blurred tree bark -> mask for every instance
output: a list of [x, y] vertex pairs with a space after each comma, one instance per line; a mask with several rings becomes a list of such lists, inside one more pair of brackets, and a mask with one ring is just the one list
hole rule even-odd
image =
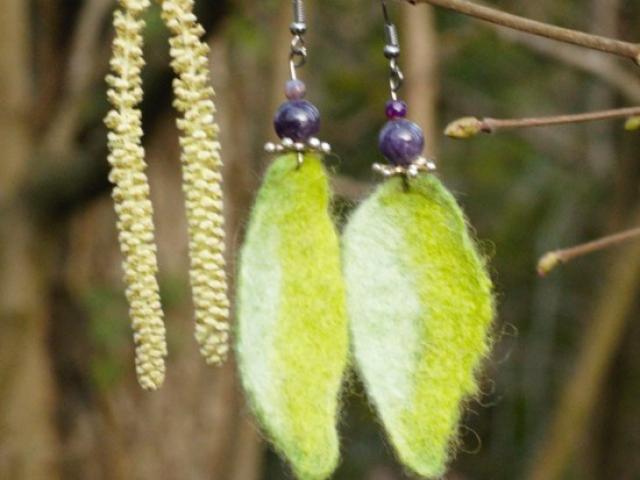
[[30, 160], [33, 153], [32, 136], [30, 129], [31, 59], [29, 3], [22, 0], [5, 0], [0, 5], [0, 113], [0, 150], [3, 156], [0, 167], [0, 274], [0, 318], [4, 329], [0, 338], [0, 397], [3, 403], [0, 409], [0, 478], [57, 479], [55, 464], [57, 441], [53, 424], [54, 392], [46, 341], [49, 328], [46, 283], [49, 264], [47, 238], [39, 230], [32, 216], [21, 200], [20, 195], [30, 167]]
[[29, 23], [29, 8], [27, 3], [16, 0], [8, 0], [2, 3], [0, 13], [0, 63], [2, 74], [0, 78], [0, 92], [2, 103], [0, 122], [0, 145], [4, 157], [0, 165], [0, 204], [5, 205], [9, 202], [19, 189], [28, 167], [28, 159], [31, 152], [29, 124], [30, 94], [31, 77], [30, 60], [31, 51]]
[[[605, 179], [611, 176], [616, 166], [625, 156], [617, 140], [618, 124], [611, 122], [595, 122], [587, 126], [587, 137], [585, 159], [590, 170], [595, 178]], [[606, 449], [602, 443], [600, 434], [605, 427], [603, 416], [591, 415], [584, 430], [588, 435], [583, 447], [576, 451], [575, 462], [578, 466], [577, 473], [585, 480], [597, 480], [603, 477], [603, 461], [606, 457]], [[621, 0], [590, 0], [590, 30], [597, 34], [613, 37], [620, 37], [619, 19]], [[618, 98], [615, 90], [609, 83], [596, 80], [587, 86], [588, 95], [585, 102], [587, 110], [603, 110], [616, 107]], [[622, 205], [614, 198], [609, 221], [612, 231], [616, 231], [628, 213], [626, 203]], [[615, 393], [606, 391], [606, 382], [604, 378], [593, 407], [594, 412], [604, 408], [610, 397], [615, 397]], [[628, 195], [629, 189], [636, 183], [633, 175], [628, 175], [620, 194], [627, 194], [625, 200], [633, 202], [636, 195]], [[606, 70], [611, 58], [591, 52], [594, 57], [594, 62], [601, 62], [600, 70]], [[616, 358], [616, 354], [612, 352], [612, 357]]]
[[[593, 174], [601, 178], [611, 173], [612, 165], [611, 159], [616, 158], [616, 140], [615, 136], [616, 124], [608, 122], [596, 122], [588, 125], [586, 160]], [[591, 0], [591, 32], [612, 37], [618, 37], [618, 16], [620, 9], [620, 0]], [[590, 86], [590, 91], [587, 98], [587, 110], [603, 110], [615, 107], [616, 95], [610, 85], [598, 82]], [[600, 70], [607, 70], [609, 57], [599, 55], [595, 52], [589, 52], [601, 62]]]
[[[280, 5], [273, 20], [273, 30], [275, 34], [272, 45], [271, 64], [270, 89], [268, 92], [268, 102], [267, 107], [269, 112], [275, 113], [280, 104], [285, 100], [284, 93], [285, 84], [289, 77], [289, 57], [290, 51], [291, 35], [289, 27], [292, 20], [292, 9], [291, 2], [280, 2]], [[272, 122], [265, 122], [265, 138], [271, 138], [273, 135], [273, 126]], [[264, 155], [265, 163], [268, 159], [268, 155]]]
[[435, 159], [437, 153], [437, 141], [441, 136], [438, 126], [437, 111], [437, 100], [439, 93], [439, 84], [437, 35], [434, 9], [429, 6], [423, 6], [416, 8], [410, 5], [404, 5], [404, 24], [406, 52], [405, 61], [405, 69], [407, 89], [407, 102], [410, 107], [410, 116], [424, 129], [426, 141], [425, 154]]

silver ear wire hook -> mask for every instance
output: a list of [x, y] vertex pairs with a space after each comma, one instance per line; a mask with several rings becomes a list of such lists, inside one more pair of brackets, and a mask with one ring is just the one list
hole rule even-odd
[[305, 65], [307, 58], [307, 50], [304, 39], [304, 35], [307, 30], [303, 0], [292, 0], [293, 12], [293, 21], [290, 26], [290, 30], [293, 36], [289, 58], [291, 79], [296, 80], [297, 76], [296, 70]]
[[403, 85], [404, 80], [404, 76], [400, 68], [398, 61], [401, 52], [398, 34], [396, 26], [391, 20], [385, 0], [381, 0], [381, 4], [383, 12], [385, 27], [386, 44], [384, 48], [384, 54], [390, 63], [390, 83], [391, 98], [397, 101], [397, 93]]
[[389, 15], [385, 0], [381, 0], [381, 3], [383, 11], [384, 20], [386, 24], [391, 24], [390, 15]]

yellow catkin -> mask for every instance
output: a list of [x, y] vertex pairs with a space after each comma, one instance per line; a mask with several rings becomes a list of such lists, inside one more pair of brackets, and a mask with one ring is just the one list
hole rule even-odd
[[109, 85], [108, 98], [113, 107], [105, 119], [108, 129], [109, 162], [111, 166], [110, 181], [115, 185], [112, 194], [118, 219], [117, 224], [120, 246], [124, 258], [123, 265], [127, 296], [134, 333], [136, 368], [139, 383], [144, 389], [155, 390], [162, 384], [165, 376], [165, 359], [167, 352], [164, 321], [156, 275], [158, 270], [154, 237], [153, 213], [148, 181], [145, 171], [144, 150], [141, 143], [142, 133], [140, 103], [142, 99], [141, 69], [144, 63], [142, 50], [143, 40], [141, 34], [144, 24], [141, 17], [149, 5], [149, 0], [120, 0], [120, 9], [116, 10], [114, 16], [115, 37], [111, 62], [111, 74], [106, 78]]
[[177, 77], [174, 81], [175, 107], [181, 114], [177, 124], [181, 134], [180, 142], [182, 150], [183, 180], [190, 240], [191, 271], [190, 276], [195, 308], [196, 336], [201, 352], [209, 364], [221, 364], [227, 355], [229, 330], [229, 305], [224, 257], [225, 241], [220, 145], [218, 141], [218, 127], [215, 121], [214, 91], [210, 83], [208, 59], [209, 47], [201, 39], [205, 32], [193, 12], [194, 4], [193, 0], [161, 0], [162, 16], [171, 33], [170, 46], [172, 65]]

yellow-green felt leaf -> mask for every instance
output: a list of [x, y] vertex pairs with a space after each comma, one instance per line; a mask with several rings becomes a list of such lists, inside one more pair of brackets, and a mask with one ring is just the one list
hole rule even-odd
[[303, 164], [298, 168], [295, 154], [277, 158], [268, 171], [252, 212], [239, 267], [237, 345], [237, 353], [242, 381], [252, 406], [261, 424], [279, 452], [289, 460], [299, 478], [305, 480], [325, 479], [331, 475], [339, 460], [339, 443], [336, 429], [340, 388], [348, 356], [348, 330], [346, 320], [345, 290], [341, 270], [339, 240], [329, 213], [330, 197], [327, 176], [318, 155], [306, 155]]
[[482, 358], [487, 354], [490, 342], [488, 334], [494, 311], [491, 280], [468, 232], [463, 213], [452, 196], [435, 176], [429, 175], [411, 180], [406, 192], [400, 178], [388, 180], [356, 210], [345, 231], [344, 246], [344, 269], [347, 286], [347, 301], [356, 363], [397, 454], [406, 467], [425, 477], [437, 477], [443, 474], [455, 441], [463, 399], [478, 390], [474, 374]]

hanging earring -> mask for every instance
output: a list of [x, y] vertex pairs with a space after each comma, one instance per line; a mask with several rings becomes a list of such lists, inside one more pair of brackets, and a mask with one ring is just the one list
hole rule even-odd
[[331, 197], [326, 173], [321, 157], [330, 151], [329, 145], [316, 139], [320, 121], [318, 109], [304, 98], [306, 89], [296, 70], [304, 65], [307, 55], [304, 39], [306, 28], [302, 0], [293, 0], [294, 20], [290, 28], [293, 35], [289, 64], [291, 76], [284, 89], [288, 99], [277, 111], [273, 125], [282, 142], [265, 144], [266, 152], [278, 154], [267, 172], [253, 209], [240, 259], [238, 286], [237, 358], [243, 385], [256, 416], [278, 451], [288, 459], [300, 479], [325, 479], [332, 473], [339, 459], [339, 443], [336, 428], [339, 394], [348, 354], [348, 337], [344, 286], [341, 269], [339, 240], [329, 212]]
[[484, 263], [469, 233], [463, 213], [453, 197], [434, 175], [435, 163], [421, 156], [424, 144], [424, 136], [419, 126], [405, 119], [408, 106], [397, 97], [404, 78], [397, 62], [400, 52], [396, 28], [390, 20], [383, 0], [386, 36], [385, 56], [389, 59], [391, 72], [391, 99], [386, 106], [388, 121], [380, 133], [379, 146], [390, 165], [375, 164], [373, 169], [387, 179], [355, 212], [347, 225], [344, 236], [344, 269], [347, 288], [347, 303], [355, 360], [369, 396], [375, 406], [400, 460], [413, 471], [425, 477], [438, 477], [445, 472], [447, 462], [455, 450], [456, 436], [464, 399], [477, 393], [476, 370], [490, 348], [489, 330], [494, 314], [491, 282]]

